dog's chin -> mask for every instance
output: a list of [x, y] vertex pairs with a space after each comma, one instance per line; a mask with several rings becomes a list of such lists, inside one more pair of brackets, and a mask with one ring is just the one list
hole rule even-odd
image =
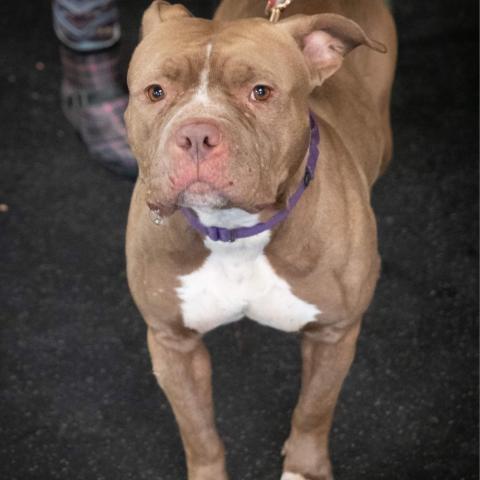
[[221, 209], [229, 207], [230, 202], [228, 200], [223, 194], [208, 184], [203, 182], [196, 182], [180, 193], [176, 204], [181, 207], [194, 208], [198, 208]]
[[178, 195], [176, 202], [175, 207], [183, 207], [195, 209], [227, 209], [234, 208], [243, 210], [249, 213], [256, 214], [262, 211], [272, 211], [281, 209], [276, 201], [260, 203], [253, 205], [246, 202], [237, 201], [232, 199], [224, 192], [205, 182], [195, 182], [189, 186]]

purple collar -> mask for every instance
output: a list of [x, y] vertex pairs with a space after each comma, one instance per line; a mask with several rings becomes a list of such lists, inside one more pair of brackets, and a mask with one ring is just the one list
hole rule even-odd
[[182, 207], [181, 210], [192, 227], [209, 238], [214, 241], [233, 242], [237, 239], [250, 237], [271, 229], [276, 225], [285, 219], [297, 203], [314, 176], [319, 150], [318, 145], [320, 138], [319, 130], [316, 121], [310, 112], [310, 122], [311, 134], [308, 158], [304, 176], [302, 181], [294, 194], [289, 198], [287, 207], [274, 215], [268, 221], [258, 223], [250, 227], [243, 227], [230, 229], [221, 227], [214, 226], [208, 227], [202, 224], [195, 212], [189, 208]]

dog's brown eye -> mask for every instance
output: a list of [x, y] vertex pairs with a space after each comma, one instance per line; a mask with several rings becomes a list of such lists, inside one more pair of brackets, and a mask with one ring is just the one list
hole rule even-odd
[[148, 87], [147, 86], [146, 92], [147, 96], [151, 102], [157, 102], [161, 100], [166, 96], [165, 92], [161, 86], [157, 84], [155, 84]]
[[252, 99], [259, 101], [264, 101], [268, 99], [271, 95], [272, 90], [270, 87], [263, 85], [257, 85], [253, 88], [252, 93]]

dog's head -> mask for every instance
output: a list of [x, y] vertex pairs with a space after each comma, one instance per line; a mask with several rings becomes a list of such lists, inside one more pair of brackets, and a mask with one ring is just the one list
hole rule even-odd
[[163, 215], [170, 215], [178, 206], [223, 208], [236, 207], [252, 212], [282, 204], [292, 187], [292, 178], [307, 154], [309, 140], [308, 100], [312, 91], [340, 68], [345, 55], [355, 47], [363, 44], [380, 51], [384, 49], [382, 45], [369, 39], [357, 23], [337, 15], [294, 16], [274, 25], [260, 18], [223, 22], [196, 19], [182, 6], [155, 0], [143, 16], [142, 39], [133, 56], [128, 73], [130, 100], [125, 116], [130, 144], [139, 163], [140, 180], [146, 183], [148, 205]]

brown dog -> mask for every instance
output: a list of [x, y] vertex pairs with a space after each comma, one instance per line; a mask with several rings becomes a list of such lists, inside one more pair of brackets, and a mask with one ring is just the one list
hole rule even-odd
[[218, 326], [245, 317], [288, 332], [302, 331], [302, 388], [284, 451], [285, 459], [282, 480], [333, 479], [328, 451], [328, 436], [339, 391], [351, 363], [363, 315], [372, 298], [379, 271], [375, 220], [370, 204], [370, 188], [390, 159], [392, 146], [388, 107], [396, 57], [396, 35], [391, 15], [381, 0], [295, 0], [279, 23], [269, 23], [263, 16], [264, 3], [259, 0], [227, 0], [222, 3], [213, 21], [193, 18], [184, 7], [155, 1], [143, 16], [143, 38], [132, 58], [128, 79], [131, 99], [126, 113], [129, 141], [138, 160], [140, 172], [131, 203], [127, 236], [128, 279], [133, 296], [148, 326], [148, 342], [155, 375], [173, 407], [185, 448], [189, 480], [227, 480], [223, 446], [215, 428], [212, 400], [210, 359], [200, 335]]

